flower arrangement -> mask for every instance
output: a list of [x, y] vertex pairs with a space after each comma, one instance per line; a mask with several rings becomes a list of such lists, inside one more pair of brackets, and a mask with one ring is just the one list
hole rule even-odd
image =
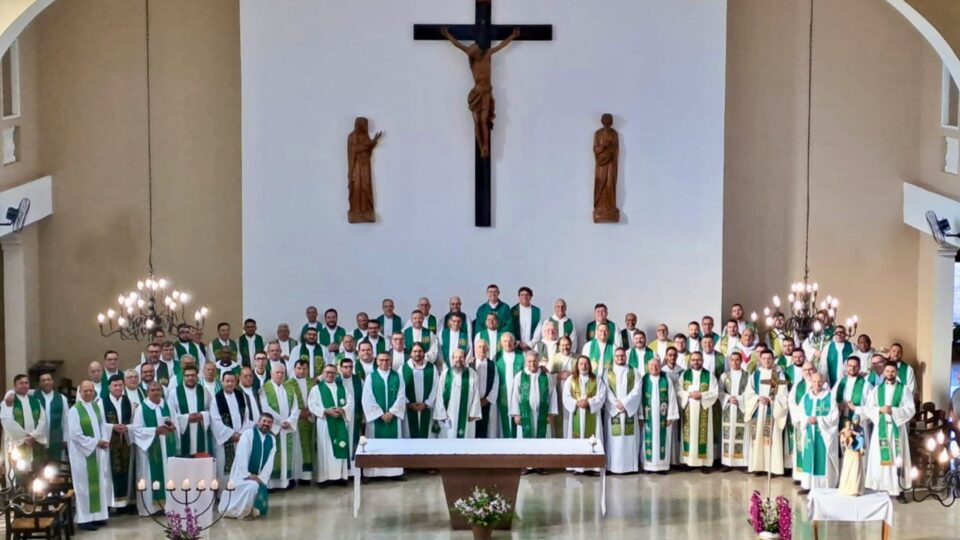
[[464, 517], [471, 525], [483, 527], [492, 527], [501, 522], [512, 519], [513, 514], [510, 503], [498, 493], [490, 493], [481, 487], [475, 487], [469, 497], [458, 499], [454, 504], [454, 509]]
[[201, 530], [198, 524], [197, 517], [188, 506], [184, 511], [184, 517], [175, 512], [170, 512], [166, 513], [167, 522], [166, 537], [171, 540], [197, 540], [200, 536]]
[[781, 496], [772, 501], [768, 498], [762, 500], [759, 491], [754, 491], [751, 497], [750, 517], [749, 521], [758, 535], [766, 536], [762, 533], [767, 533], [767, 538], [777, 534], [781, 540], [792, 540], [792, 509], [789, 502], [785, 497]]

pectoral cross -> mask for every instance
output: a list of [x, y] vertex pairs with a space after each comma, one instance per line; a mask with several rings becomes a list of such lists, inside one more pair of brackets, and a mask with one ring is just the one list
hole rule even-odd
[[[492, 0], [476, 0], [475, 23], [471, 25], [414, 24], [414, 40], [448, 40], [468, 55], [475, 84], [468, 97], [468, 103], [475, 123], [475, 226], [482, 227], [491, 227], [491, 162], [490, 158], [491, 134], [494, 117], [494, 104], [492, 92], [490, 56], [512, 41], [552, 41], [552, 25], [495, 25], [491, 23]], [[474, 41], [474, 45], [467, 46], [459, 43], [464, 40]], [[491, 48], [491, 41], [502, 41], [497, 47]]]

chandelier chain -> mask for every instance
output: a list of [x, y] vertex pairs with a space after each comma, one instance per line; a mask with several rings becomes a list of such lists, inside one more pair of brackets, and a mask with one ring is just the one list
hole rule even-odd
[[804, 269], [804, 281], [806, 282], [809, 278], [809, 251], [810, 229], [811, 187], [811, 165], [812, 99], [813, 51], [814, 9], [814, 0], [810, 0], [810, 8], [808, 38], [808, 84], [807, 107], [806, 174], [805, 228]]
[[152, 156], [152, 122], [150, 44], [150, 0], [145, 0], [145, 31], [146, 103], [147, 149], [148, 208], [148, 260], [149, 274], [153, 274], [153, 212], [153, 179]]

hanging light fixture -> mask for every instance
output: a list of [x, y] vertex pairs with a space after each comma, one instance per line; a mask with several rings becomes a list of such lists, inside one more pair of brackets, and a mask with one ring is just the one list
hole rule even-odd
[[[806, 160], [805, 238], [803, 279], [791, 285], [787, 298], [787, 306], [783, 306], [780, 297], [775, 294], [772, 298], [772, 309], [769, 305], [763, 309], [764, 318], [763, 323], [769, 329], [775, 327], [777, 318], [782, 316], [784, 320], [782, 331], [787, 332], [802, 341], [809, 336], [812, 345], [818, 349], [832, 337], [835, 329], [839, 324], [839, 311], [840, 301], [836, 296], [828, 295], [822, 300], [819, 296], [819, 283], [810, 280], [809, 256], [811, 189], [812, 80], [813, 70], [813, 44], [814, 0], [810, 0], [810, 7], [808, 54], [808, 84]], [[856, 335], [859, 319], [855, 314], [843, 322], [849, 336]], [[757, 317], [754, 312], [751, 317], [756, 323]]]
[[[192, 294], [173, 288], [172, 280], [155, 275], [153, 263], [153, 184], [150, 67], [149, 0], [145, 0], [146, 84], [147, 131], [147, 168], [149, 232], [148, 273], [144, 278], [137, 281], [135, 289], [118, 295], [116, 308], [110, 308], [96, 316], [102, 336], [107, 337], [117, 335], [124, 340], [141, 340], [150, 338], [157, 330], [161, 330], [167, 335], [175, 335], [177, 326], [186, 322], [186, 307], [192, 300]], [[196, 327], [202, 329], [208, 313], [207, 307], [201, 306], [193, 314]]]

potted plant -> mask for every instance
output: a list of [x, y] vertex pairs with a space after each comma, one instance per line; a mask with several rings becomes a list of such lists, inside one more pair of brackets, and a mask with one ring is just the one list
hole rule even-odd
[[511, 520], [514, 516], [510, 504], [500, 493], [490, 493], [485, 488], [475, 487], [470, 496], [456, 500], [453, 509], [464, 517], [472, 526], [475, 540], [489, 540], [492, 535], [492, 530], [498, 523]]
[[754, 491], [751, 498], [750, 516], [749, 520], [759, 538], [766, 540], [792, 540], [792, 509], [789, 502], [785, 497], [781, 496], [772, 501], [768, 498], [762, 499], [759, 491]]
[[184, 511], [184, 517], [175, 512], [170, 512], [166, 513], [167, 522], [166, 533], [166, 537], [171, 540], [197, 540], [200, 536], [201, 531], [198, 522], [197, 517], [188, 506]]

